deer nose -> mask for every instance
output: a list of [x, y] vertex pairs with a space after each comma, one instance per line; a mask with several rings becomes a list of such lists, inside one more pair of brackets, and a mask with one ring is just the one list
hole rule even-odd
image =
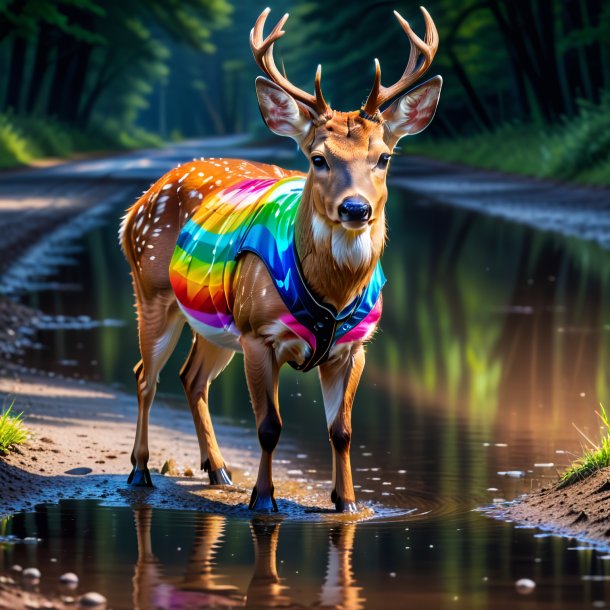
[[367, 200], [359, 196], [345, 198], [338, 209], [339, 217], [342, 222], [362, 221], [368, 221], [373, 210]]

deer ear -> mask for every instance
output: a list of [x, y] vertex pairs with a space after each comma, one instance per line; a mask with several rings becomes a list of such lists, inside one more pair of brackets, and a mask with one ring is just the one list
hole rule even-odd
[[265, 124], [276, 134], [293, 138], [300, 145], [309, 132], [312, 126], [312, 119], [310, 113], [302, 106], [297, 103], [294, 98], [277, 85], [264, 77], [256, 77], [256, 91], [260, 110]]
[[431, 122], [435, 114], [439, 99], [442, 85], [442, 76], [436, 76], [408, 92], [389, 106], [382, 114], [384, 121], [386, 143], [392, 148], [404, 136], [417, 134], [425, 129]]

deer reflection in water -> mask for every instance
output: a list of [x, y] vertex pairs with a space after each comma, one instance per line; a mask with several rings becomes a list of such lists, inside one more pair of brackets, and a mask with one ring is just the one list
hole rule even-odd
[[165, 577], [163, 566], [153, 553], [151, 535], [153, 509], [148, 506], [134, 508], [138, 552], [133, 581], [133, 605], [136, 610], [180, 610], [206, 608], [232, 608], [236, 607], [257, 608], [339, 608], [343, 610], [362, 610], [365, 600], [353, 576], [352, 557], [356, 527], [356, 523], [339, 523], [330, 530], [326, 574], [316, 602], [309, 607], [292, 600], [290, 589], [277, 572], [277, 550], [281, 525], [281, 519], [253, 519], [250, 523], [255, 558], [252, 577], [245, 593], [236, 586], [221, 582], [228, 579], [215, 560], [221, 546], [228, 517], [216, 514], [201, 514], [196, 531], [193, 548], [182, 578]]

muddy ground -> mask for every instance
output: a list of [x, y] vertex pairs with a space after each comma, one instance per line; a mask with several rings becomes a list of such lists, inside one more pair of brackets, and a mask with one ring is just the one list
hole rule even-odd
[[584, 479], [573, 483], [565, 488], [558, 484], [544, 487], [503, 506], [494, 508], [489, 512], [493, 516], [526, 525], [534, 526], [553, 533], [599, 543], [606, 547], [610, 544], [610, 467], [603, 469]]
[[[199, 470], [200, 458], [190, 414], [187, 407], [182, 411], [168, 406], [157, 400], [151, 413], [150, 442], [154, 489], [132, 488], [125, 483], [130, 469], [130, 455], [135, 427], [135, 397], [94, 384], [22, 373], [12, 378], [0, 378], [0, 395], [15, 401], [27, 414], [27, 426], [33, 433], [31, 441], [0, 460], [0, 516], [31, 509], [40, 502], [57, 502], [64, 498], [97, 499], [107, 505], [127, 505], [145, 503], [165, 508], [176, 508], [248, 515], [247, 506], [258, 466], [258, 444], [254, 430], [215, 425], [225, 458], [232, 471], [234, 487], [209, 487], [206, 473]], [[333, 516], [330, 498], [330, 481], [304, 481], [301, 472], [288, 472], [289, 468], [279, 460], [274, 472], [279, 509], [293, 518], [313, 518], [309, 510]], [[163, 464], [171, 458], [176, 462], [176, 468], [167, 475], [160, 475]], [[365, 518], [371, 510], [364, 508], [358, 517]]]

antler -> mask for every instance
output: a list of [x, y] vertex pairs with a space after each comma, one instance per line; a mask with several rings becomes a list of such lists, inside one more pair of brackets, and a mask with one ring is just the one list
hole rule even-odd
[[[437, 51], [439, 42], [438, 32], [430, 15], [424, 7], [420, 7], [424, 17], [426, 29], [425, 41], [421, 40], [413, 31], [407, 21], [396, 11], [393, 12], [409, 39], [411, 48], [408, 63], [400, 79], [394, 84], [389, 87], [384, 87], [380, 81], [381, 73], [379, 61], [375, 58], [375, 67], [376, 71], [374, 83], [370, 93], [362, 109], [368, 115], [374, 115], [380, 107], [403, 91], [422, 76], [428, 70]], [[423, 55], [423, 61], [417, 66], [421, 55]]]
[[324, 99], [321, 88], [321, 65], [317, 67], [315, 82], [315, 95], [310, 94], [293, 85], [276, 67], [273, 57], [273, 44], [286, 33], [282, 29], [289, 16], [285, 14], [267, 37], [263, 38], [264, 25], [271, 8], [266, 8], [259, 16], [250, 34], [250, 44], [256, 63], [267, 76], [295, 99], [312, 109], [319, 115], [327, 114], [331, 109]]

